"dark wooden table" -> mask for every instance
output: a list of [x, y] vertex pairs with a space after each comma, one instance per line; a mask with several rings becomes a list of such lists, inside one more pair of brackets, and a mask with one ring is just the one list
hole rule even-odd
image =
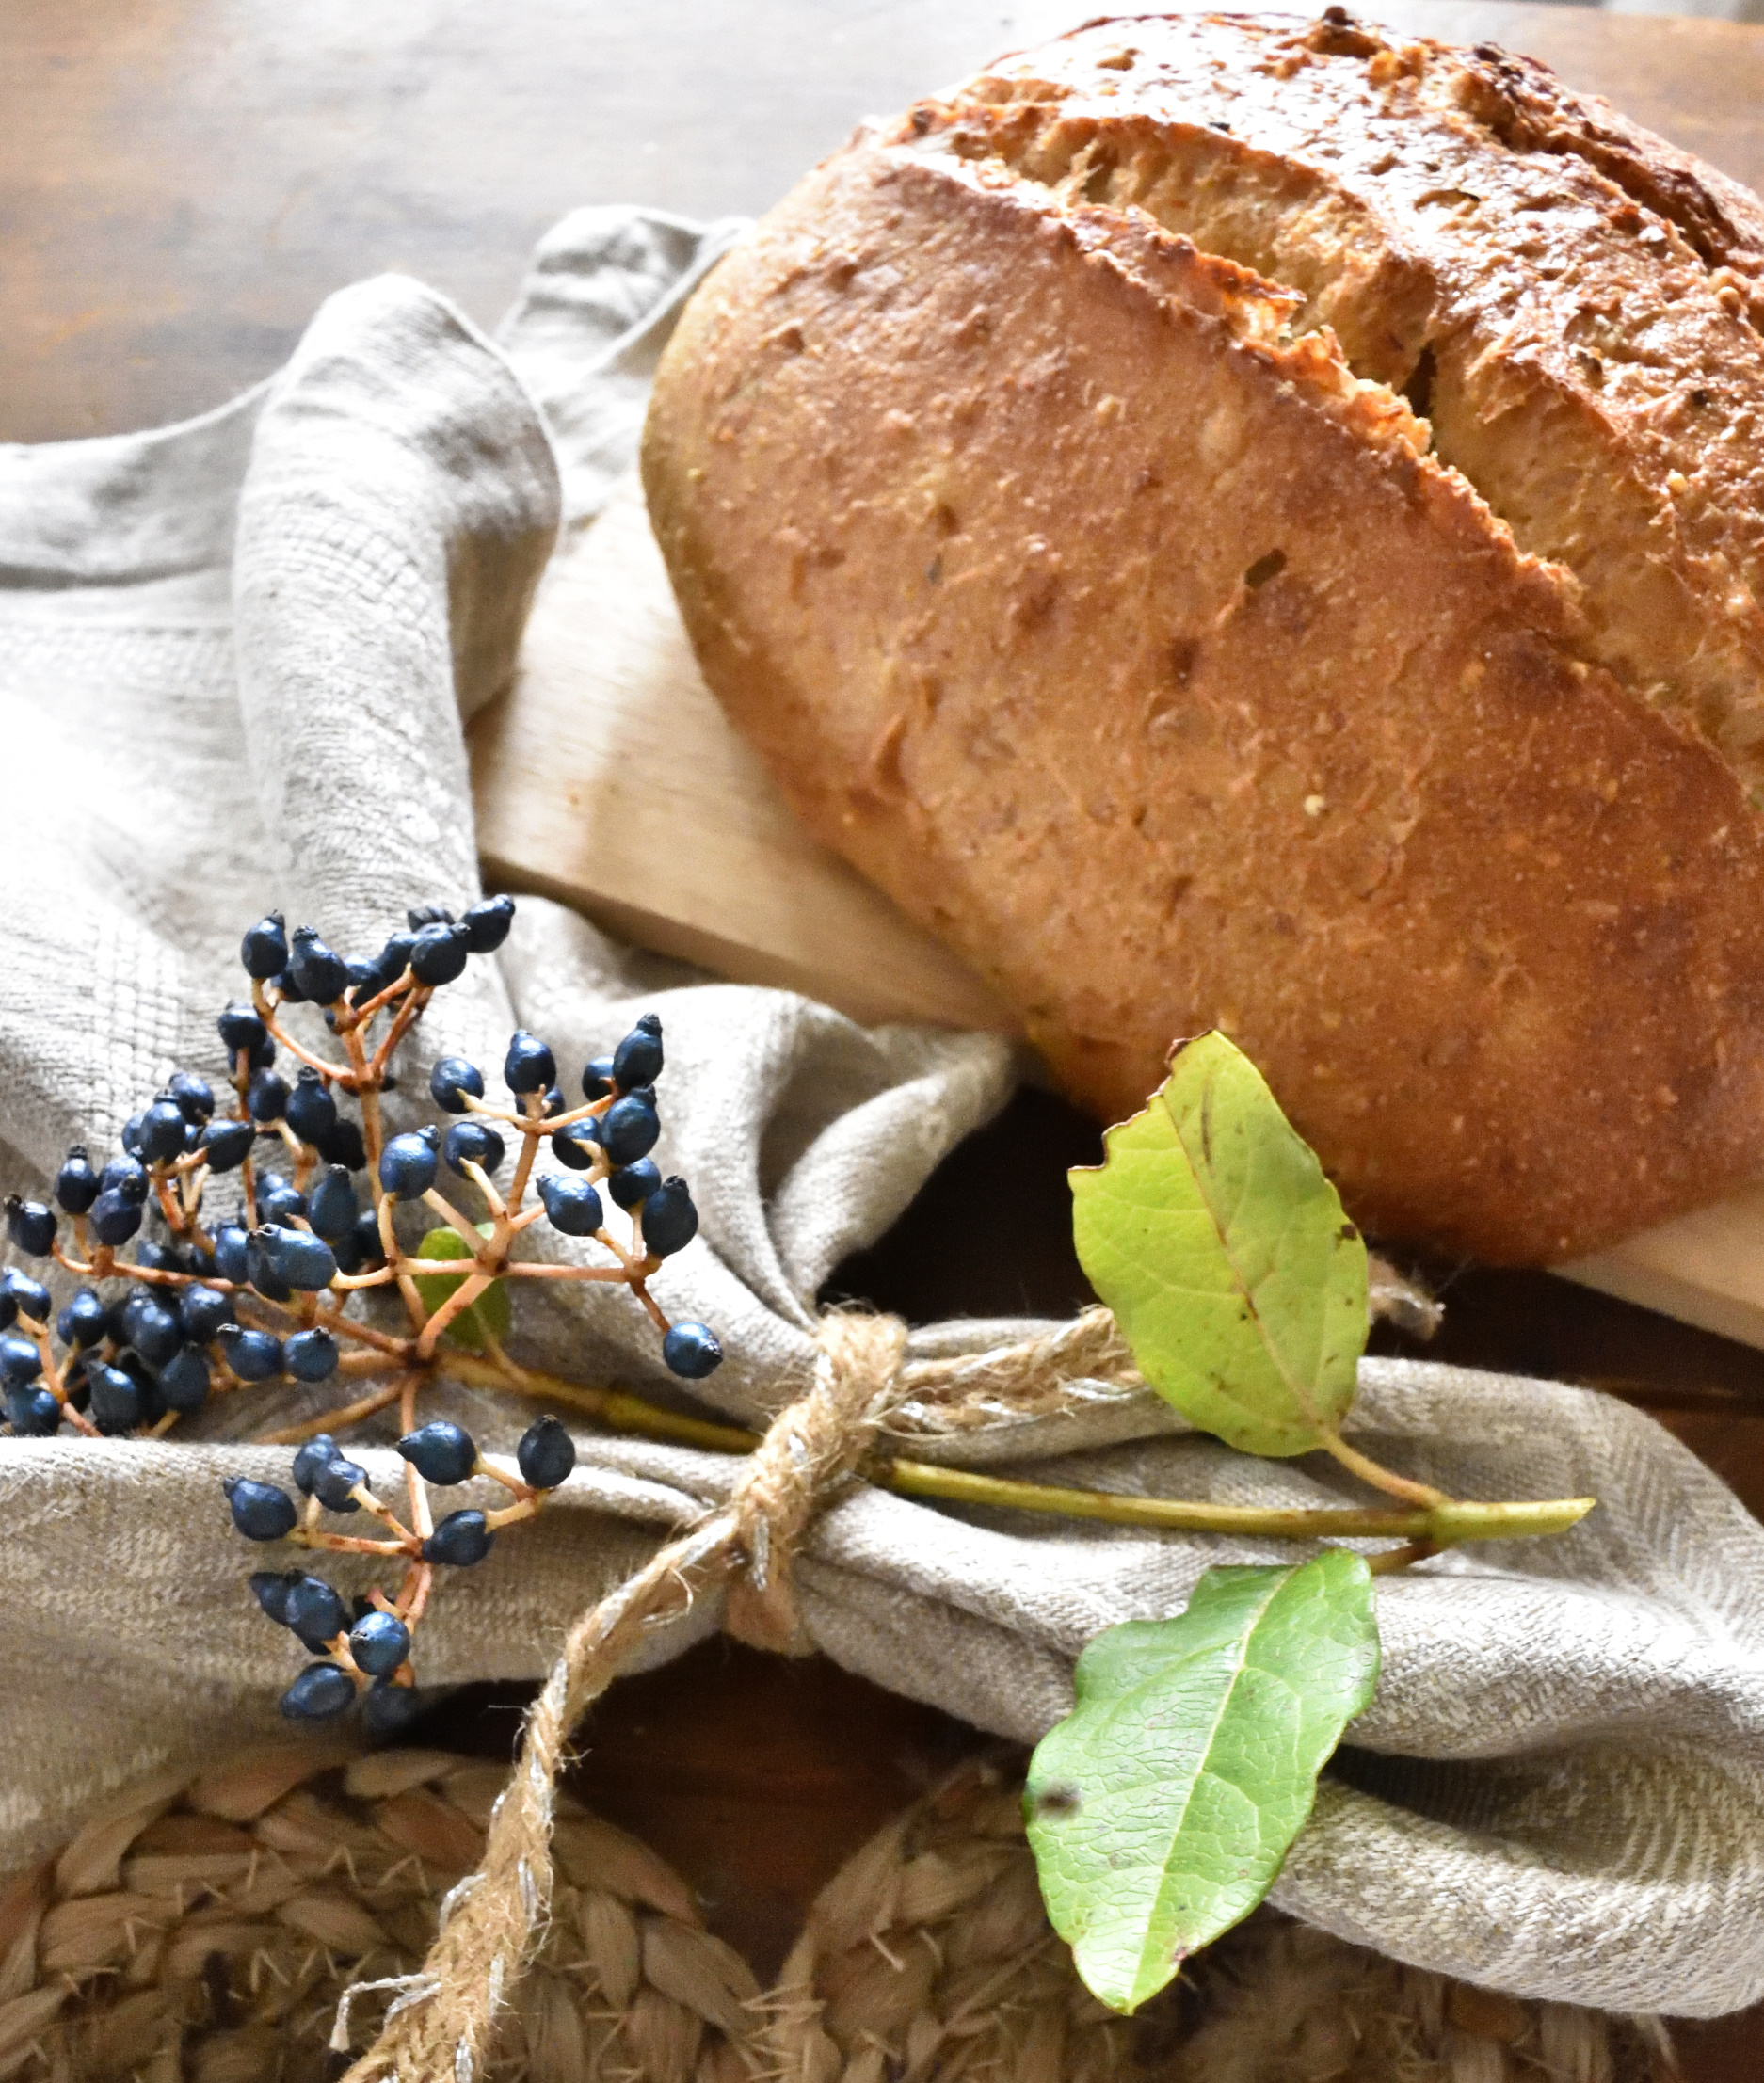
[[[886, 110], [1006, 49], [1067, 27], [1086, 10], [1068, 0], [661, 0], [625, 9], [569, 0], [4, 0], [0, 37], [0, 440], [55, 440], [162, 423], [214, 406], [279, 365], [324, 294], [380, 268], [417, 273], [491, 324], [511, 297], [529, 247], [550, 221], [581, 202], [628, 200], [700, 216], [762, 210], [867, 111]], [[581, 1778], [591, 1799], [656, 1843], [703, 1891], [718, 1925], [769, 1968], [813, 1890], [863, 1836], [974, 1738], [943, 1717], [890, 1700], [823, 1665], [783, 1665], [717, 1646], [616, 1693], [597, 1723]], [[1449, 1305], [1437, 1356], [1595, 1384], [1649, 1406], [1764, 1514], [1764, 1356], [1537, 1275], [1434, 1266]], [[1025, 1094], [1000, 1123], [950, 1160], [891, 1238], [840, 1272], [833, 1288], [925, 1320], [941, 1314], [1066, 1310], [1085, 1294], [1069, 1245], [1064, 1168], [1091, 1155], [1095, 1131], [1054, 1101]], [[1490, 38], [1530, 52], [1742, 179], [1764, 185], [1764, 31], [1560, 8], [1405, 0], [1376, 11], [1387, 24], [1466, 41]], [[1764, 2015], [1685, 2032], [1687, 2074], [1707, 2083], [1764, 2073]], [[520, 1699], [501, 1690], [457, 1704], [434, 1738], [501, 1749], [512, 1739]]]

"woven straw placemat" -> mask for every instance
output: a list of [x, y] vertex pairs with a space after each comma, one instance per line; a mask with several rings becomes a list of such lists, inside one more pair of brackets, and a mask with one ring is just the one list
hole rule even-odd
[[[537, 1963], [510, 1994], [492, 2073], [497, 2083], [1644, 2083], [1665, 2052], [1658, 2027], [1560, 2006], [1521, 2003], [1386, 1961], [1263, 1910], [1192, 1963], [1179, 1983], [1131, 2021], [1112, 2015], [1084, 1992], [1043, 1915], [1020, 1818], [1018, 1757], [974, 1758], [873, 1837], [821, 1892], [774, 1989], [762, 1991], [743, 1958], [707, 1930], [686, 1885], [643, 1844], [562, 1797], [556, 1831], [558, 1883]], [[146, 1778], [105, 1803], [70, 1845], [0, 1891], [0, 2083], [322, 2083], [346, 2064], [327, 2046], [345, 1988], [412, 1970], [433, 1940], [445, 1892], [476, 1867], [505, 1766], [415, 1749], [358, 1755], [304, 1742], [247, 1755], [198, 1778]], [[389, 1998], [369, 1989], [352, 1998], [350, 2039], [363, 2046]]]

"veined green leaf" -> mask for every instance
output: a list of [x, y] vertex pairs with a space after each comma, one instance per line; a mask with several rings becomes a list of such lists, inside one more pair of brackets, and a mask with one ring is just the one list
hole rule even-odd
[[[452, 1321], [441, 1334], [442, 1339], [473, 1352], [486, 1351], [489, 1338], [505, 1339], [511, 1325], [511, 1305], [505, 1281], [497, 1279]], [[429, 1230], [422, 1240], [416, 1256], [429, 1260], [459, 1260], [469, 1257], [469, 1247], [457, 1231], [444, 1225]], [[417, 1289], [425, 1308], [432, 1314], [449, 1299], [467, 1274], [422, 1274], [414, 1276]], [[481, 1235], [489, 1236], [493, 1226], [485, 1222], [476, 1226]]]
[[1100, 1299], [1111, 1307], [1147, 1381], [1192, 1422], [1243, 1451], [1277, 1457], [1307, 1451], [1337, 1426], [1352, 1402], [1368, 1326], [1366, 1251], [1314, 1154], [1291, 1128], [1255, 1066], [1227, 1038], [1213, 1032], [1179, 1048], [1168, 1079], [1143, 1113], [1107, 1131], [1103, 1165], [1071, 1173], [1077, 1255]]
[[1044, 1739], [1032, 1759], [1025, 1797], [1028, 1831], [1050, 1922], [1072, 1947], [1082, 1979], [1105, 2005], [1131, 2012], [1173, 1978], [1184, 1958], [1243, 1918], [1265, 1895], [1313, 1803], [1316, 1779], [1349, 1720], [1371, 1702], [1380, 1662], [1370, 1573], [1362, 1556], [1333, 1548], [1306, 1563], [1286, 1567], [1215, 1567], [1204, 1573], [1179, 1618], [1115, 1626], [1090, 1642], [1076, 1665], [1077, 1708]]

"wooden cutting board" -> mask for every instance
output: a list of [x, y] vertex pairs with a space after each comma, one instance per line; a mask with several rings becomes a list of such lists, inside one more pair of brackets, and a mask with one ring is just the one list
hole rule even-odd
[[[631, 941], [698, 962], [730, 979], [797, 989], [870, 1024], [900, 1019], [1012, 1033], [1013, 1017], [976, 977], [845, 864], [805, 835], [754, 754], [731, 730], [698, 672], [634, 479], [620, 488], [599, 521], [555, 559], [536, 601], [513, 689], [476, 720], [472, 737], [479, 841], [487, 875], [501, 887], [555, 897]], [[1743, 1194], [1638, 1236], [1618, 1248], [1556, 1270], [1568, 1278], [1718, 1333], [1764, 1347], [1764, 1182]]]

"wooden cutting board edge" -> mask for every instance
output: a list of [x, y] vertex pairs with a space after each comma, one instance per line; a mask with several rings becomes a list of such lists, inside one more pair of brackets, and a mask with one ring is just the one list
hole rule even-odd
[[[799, 826], [755, 755], [732, 731], [698, 672], [633, 476], [619, 488], [598, 521], [556, 557], [535, 603], [513, 687], [473, 722], [470, 734], [481, 861], [490, 885], [556, 899], [621, 939], [695, 963], [729, 980], [800, 992], [869, 1025], [904, 1021], [1015, 1033], [1014, 1018], [977, 977]], [[1764, 1349], [1764, 1183], [1554, 1272], [1578, 1284]]]

